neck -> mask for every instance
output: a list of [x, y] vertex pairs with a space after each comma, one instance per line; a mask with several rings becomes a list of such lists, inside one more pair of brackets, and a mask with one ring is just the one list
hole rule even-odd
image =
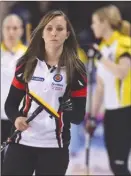
[[18, 41], [13, 41], [11, 42], [7, 40], [3, 41], [3, 42], [6, 48], [10, 51], [12, 51], [14, 47], [18, 44]]
[[45, 47], [46, 52], [46, 56], [45, 59], [46, 57], [46, 62], [50, 65], [52, 66], [57, 65], [58, 65], [59, 60], [63, 50], [63, 47], [60, 47], [56, 49], [57, 48], [52, 49], [51, 47], [51, 50], [48, 46], [48, 48]]
[[114, 31], [112, 29], [108, 28], [108, 30], [107, 28], [105, 33], [103, 33], [103, 38], [104, 40], [108, 40], [112, 35]]

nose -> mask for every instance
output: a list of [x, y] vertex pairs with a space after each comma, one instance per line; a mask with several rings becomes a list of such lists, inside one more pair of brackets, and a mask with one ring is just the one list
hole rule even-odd
[[57, 35], [57, 33], [56, 29], [53, 29], [52, 31], [52, 35], [55, 36]]

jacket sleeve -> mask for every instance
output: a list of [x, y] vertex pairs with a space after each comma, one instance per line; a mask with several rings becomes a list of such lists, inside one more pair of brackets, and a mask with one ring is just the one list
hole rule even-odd
[[26, 84], [23, 80], [22, 77], [23, 79], [23, 74], [24, 66], [22, 65], [18, 65], [16, 68], [13, 80], [10, 88], [9, 93], [6, 100], [5, 105], [5, 112], [10, 121], [14, 124], [15, 121], [17, 117], [24, 115], [22, 114], [24, 113], [20, 112], [19, 107], [22, 100], [26, 93]]
[[74, 77], [72, 86], [71, 87], [71, 98], [73, 106], [73, 107], [72, 111], [71, 111], [66, 112], [62, 115], [67, 117], [64, 118], [69, 118], [70, 122], [76, 124], [80, 124], [84, 119], [85, 114], [86, 110], [86, 106], [87, 90], [87, 77], [80, 74], [81, 73], [76, 72]]

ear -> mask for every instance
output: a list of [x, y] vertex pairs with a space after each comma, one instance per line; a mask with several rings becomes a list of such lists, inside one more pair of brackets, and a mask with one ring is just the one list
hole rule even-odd
[[70, 35], [70, 32], [68, 30], [66, 38], [67, 40]]

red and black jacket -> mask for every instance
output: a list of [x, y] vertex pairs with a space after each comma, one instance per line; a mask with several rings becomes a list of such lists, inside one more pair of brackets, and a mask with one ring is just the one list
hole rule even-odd
[[[84, 120], [85, 112], [86, 108], [87, 88], [87, 81], [86, 76], [81, 75], [79, 72], [75, 71], [73, 80], [72, 84], [67, 91], [70, 89], [70, 97], [73, 103], [73, 109], [72, 111], [68, 111], [63, 113], [63, 121], [64, 125], [62, 134], [63, 140], [63, 144], [69, 144], [70, 138], [70, 123], [79, 124]], [[14, 79], [13, 79], [7, 99], [5, 103], [5, 111], [8, 117], [13, 124], [14, 124], [15, 121], [17, 117], [21, 116], [25, 116], [23, 110], [25, 106], [26, 100], [27, 90], [28, 84], [25, 83], [23, 79], [24, 67], [24, 65], [18, 65], [16, 68]], [[58, 130], [59, 126], [57, 123], [60, 123], [56, 121], [56, 133], [58, 133], [59, 129]], [[19, 108], [20, 104], [23, 99], [24, 99], [23, 108], [22, 106], [20, 110]]]

